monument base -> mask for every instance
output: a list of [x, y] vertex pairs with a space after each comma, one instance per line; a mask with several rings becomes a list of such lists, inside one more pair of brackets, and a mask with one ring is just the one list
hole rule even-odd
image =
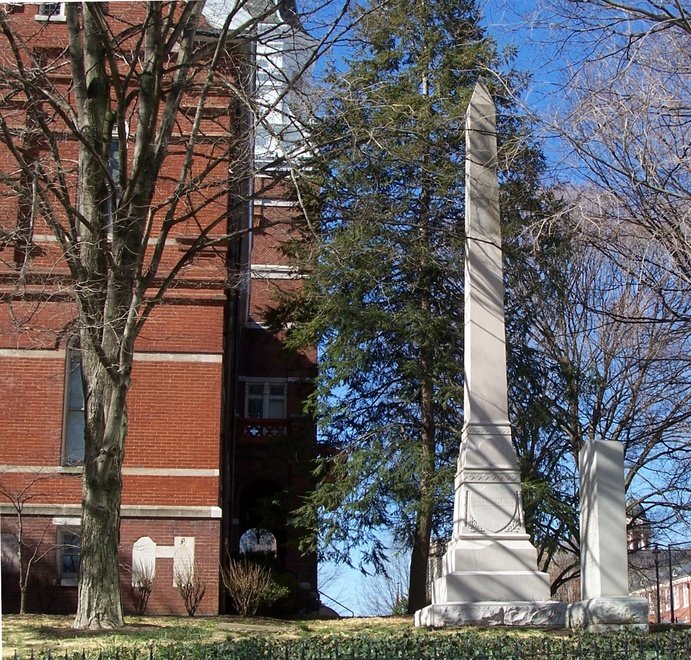
[[571, 628], [583, 628], [590, 632], [604, 632], [625, 629], [636, 629], [648, 631], [648, 600], [643, 598], [621, 597], [597, 597], [570, 604], [567, 614], [567, 626]]
[[553, 601], [530, 602], [526, 601], [484, 601], [482, 602], [455, 602], [429, 605], [415, 613], [415, 625], [435, 628], [473, 626], [484, 627], [501, 626], [547, 628], [564, 628], [566, 624], [566, 616], [567, 604]]
[[626, 629], [648, 630], [648, 602], [643, 598], [596, 598], [571, 604], [554, 601], [502, 601], [456, 602], [429, 605], [415, 613], [415, 626], [436, 628], [469, 626], [484, 627], [498, 626], [540, 628], [548, 629], [581, 628], [591, 632], [603, 632]]

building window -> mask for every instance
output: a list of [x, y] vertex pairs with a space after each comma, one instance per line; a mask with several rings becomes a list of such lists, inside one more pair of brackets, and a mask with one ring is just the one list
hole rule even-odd
[[79, 349], [73, 346], [67, 350], [67, 367], [63, 442], [63, 465], [75, 465], [82, 464], [84, 460], [85, 440], [85, 417], [83, 384], [81, 366], [81, 357]]
[[246, 417], [250, 418], [273, 419], [282, 419], [286, 418], [286, 383], [263, 383], [249, 382], [246, 387]]
[[276, 556], [277, 552], [277, 540], [273, 533], [268, 530], [260, 528], [252, 528], [243, 533], [239, 542], [240, 554], [264, 554]]
[[112, 231], [114, 215], [120, 200], [120, 189], [119, 185], [120, 177], [120, 142], [118, 138], [113, 138], [109, 146], [108, 158], [106, 163], [108, 178], [108, 186], [110, 191], [106, 203], [106, 207], [107, 227], [109, 232]]
[[36, 15], [36, 20], [44, 20], [65, 21], [65, 7], [63, 2], [50, 2], [48, 3], [39, 3]]
[[78, 582], [80, 562], [80, 548], [81, 538], [79, 530], [67, 528], [58, 528], [57, 535], [58, 579], [60, 586], [76, 586]]

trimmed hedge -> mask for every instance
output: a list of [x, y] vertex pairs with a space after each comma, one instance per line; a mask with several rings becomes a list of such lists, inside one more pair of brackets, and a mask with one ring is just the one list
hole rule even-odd
[[92, 654], [66, 654], [54, 653], [14, 656], [24, 658], [59, 660], [97, 659], [102, 660], [259, 660], [264, 659], [289, 660], [452, 660], [479, 659], [534, 659], [561, 658], [570, 660], [669, 659], [688, 660], [691, 656], [691, 633], [678, 631], [654, 634], [619, 633], [602, 635], [578, 634], [568, 637], [538, 635], [529, 637], [506, 634], [481, 634], [472, 630], [446, 634], [412, 632], [387, 636], [377, 635], [328, 635], [301, 640], [281, 641], [266, 637], [254, 637], [235, 640], [218, 645], [171, 645], [134, 649], [114, 649]]

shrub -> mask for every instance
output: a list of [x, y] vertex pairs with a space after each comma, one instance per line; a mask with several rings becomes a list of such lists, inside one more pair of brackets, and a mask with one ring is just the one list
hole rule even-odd
[[279, 585], [273, 579], [269, 568], [256, 564], [245, 559], [238, 559], [228, 558], [227, 566], [221, 566], [221, 579], [237, 612], [243, 616], [254, 616], [261, 605], [270, 605], [286, 595], [289, 590]]
[[174, 584], [184, 603], [189, 616], [194, 616], [199, 605], [204, 597], [206, 588], [206, 582], [203, 578], [199, 564], [196, 561], [192, 563], [187, 562], [180, 568], [176, 569], [174, 577]]
[[148, 566], [143, 566], [139, 565], [132, 568], [132, 577], [131, 590], [134, 607], [136, 614], [141, 615], [145, 614], [150, 596], [152, 591], [154, 580], [153, 570]]

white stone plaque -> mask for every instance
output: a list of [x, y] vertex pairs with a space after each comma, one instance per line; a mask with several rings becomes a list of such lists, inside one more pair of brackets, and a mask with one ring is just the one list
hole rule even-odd
[[144, 581], [153, 580], [155, 576], [156, 562], [156, 543], [149, 537], [141, 537], [133, 544], [132, 551], [132, 586], [140, 586]]
[[195, 554], [195, 537], [175, 537], [174, 541], [173, 562], [173, 585], [178, 586], [179, 582], [191, 576], [194, 572]]

